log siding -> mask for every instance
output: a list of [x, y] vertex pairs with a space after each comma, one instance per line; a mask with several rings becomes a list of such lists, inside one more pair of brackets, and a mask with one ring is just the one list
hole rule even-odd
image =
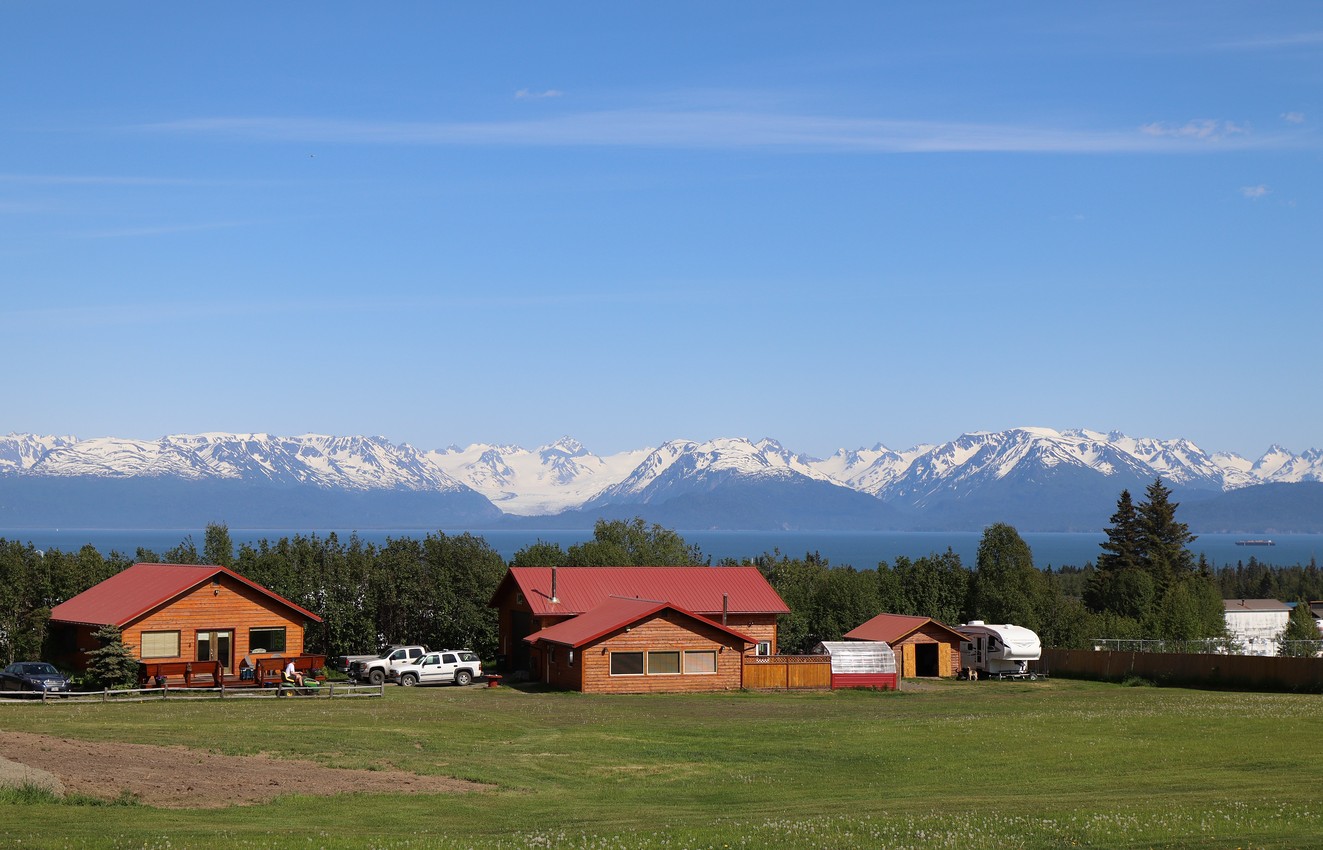
[[141, 659], [142, 633], [147, 632], [179, 632], [179, 654], [176, 658], [154, 657], [148, 660], [159, 662], [196, 660], [198, 633], [226, 631], [231, 633], [231, 657], [223, 660], [227, 668], [234, 669], [239, 659], [250, 653], [249, 629], [285, 628], [285, 651], [272, 655], [294, 656], [303, 655], [305, 622], [297, 613], [254, 589], [225, 575], [218, 575], [215, 581], [204, 583], [122, 627], [123, 642]]

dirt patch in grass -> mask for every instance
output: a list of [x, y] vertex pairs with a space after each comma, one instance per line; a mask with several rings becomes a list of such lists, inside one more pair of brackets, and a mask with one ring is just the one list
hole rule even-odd
[[266, 756], [229, 756], [178, 746], [94, 742], [19, 732], [0, 732], [0, 754], [3, 758], [55, 776], [67, 791], [114, 799], [127, 791], [149, 806], [173, 808], [212, 808], [261, 803], [286, 794], [326, 796], [348, 793], [454, 793], [483, 790], [492, 786], [447, 777], [420, 775], [398, 770], [358, 770], [327, 767], [314, 762]]

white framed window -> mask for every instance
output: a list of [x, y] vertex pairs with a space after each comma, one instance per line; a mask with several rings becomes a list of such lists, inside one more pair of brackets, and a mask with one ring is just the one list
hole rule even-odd
[[610, 656], [610, 675], [644, 675], [644, 653], [640, 651], [635, 652], [612, 652]]
[[756, 656], [771, 656], [771, 646], [770, 641], [759, 641], [756, 646]]
[[180, 631], [156, 631], [154, 632], [143, 632], [141, 636], [141, 658], [175, 658], [180, 657]]
[[713, 650], [686, 650], [683, 657], [685, 674], [715, 674], [717, 670], [717, 652]]
[[647, 675], [679, 675], [681, 671], [681, 653], [677, 650], [667, 650], [665, 651], [648, 651], [647, 656]]

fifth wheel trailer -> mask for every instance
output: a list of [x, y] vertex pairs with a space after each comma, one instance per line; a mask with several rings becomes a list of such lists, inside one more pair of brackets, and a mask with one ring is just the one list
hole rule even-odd
[[978, 620], [959, 626], [957, 630], [966, 638], [961, 643], [961, 660], [963, 671], [976, 670], [980, 675], [999, 678], [1022, 677], [1036, 678], [1037, 674], [1029, 671], [1029, 662], [1038, 660], [1041, 655], [1041, 644], [1038, 635], [1030, 629], [1009, 624], [990, 625]]

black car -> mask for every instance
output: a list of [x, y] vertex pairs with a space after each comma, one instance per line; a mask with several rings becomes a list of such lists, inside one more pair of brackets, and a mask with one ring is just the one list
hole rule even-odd
[[51, 664], [44, 662], [33, 662], [29, 661], [10, 664], [0, 672], [0, 692], [26, 692], [39, 694], [43, 692], [54, 695], [63, 695], [69, 693], [70, 687], [66, 678]]

